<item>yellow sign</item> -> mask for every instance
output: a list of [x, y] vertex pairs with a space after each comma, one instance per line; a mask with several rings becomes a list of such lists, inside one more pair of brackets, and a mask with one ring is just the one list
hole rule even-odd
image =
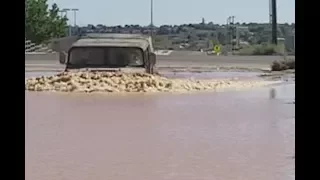
[[221, 51], [221, 47], [219, 45], [215, 45], [214, 47], [214, 51], [217, 53], [219, 53]]

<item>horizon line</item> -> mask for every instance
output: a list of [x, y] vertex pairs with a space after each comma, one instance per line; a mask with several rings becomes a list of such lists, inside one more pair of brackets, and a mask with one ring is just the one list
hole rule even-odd
[[[77, 26], [84, 26], [91, 25], [98, 26], [96, 25], [111, 26], [117, 26], [134, 25], [138, 25], [142, 27], [145, 27], [150, 26], [150, 23], [146, 25], [142, 25], [137, 23], [138, 24], [133, 23], [129, 24], [109, 24], [109, 25], [101, 23], [93, 24], [89, 23], [87, 24], [77, 24]], [[165, 26], [177, 26], [186, 25], [193, 24], [191, 25], [202, 24], [200, 23], [183, 23], [181, 24], [164, 24], [158, 25], [154, 24], [152, 25], [156, 27]], [[233, 24], [270, 24], [270, 22], [237, 22]], [[287, 24], [292, 25], [290, 24], [295, 24], [295, 22], [279, 22], [276, 24]], [[214, 23], [212, 22], [215, 25], [224, 26], [227, 24]], [[207, 25], [211, 22], [207, 22], [209, 23], [204, 23]]]

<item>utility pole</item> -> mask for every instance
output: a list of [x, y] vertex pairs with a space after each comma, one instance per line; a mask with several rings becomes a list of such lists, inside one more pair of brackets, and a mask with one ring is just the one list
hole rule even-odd
[[226, 27], [226, 44], [229, 44], [229, 27], [230, 21], [230, 17], [227, 18]]
[[271, 26], [272, 24], [272, 3], [273, 5], [272, 0], [269, 0], [269, 22]]
[[232, 24], [231, 29], [231, 38], [232, 52], [233, 52], [235, 48], [234, 45], [233, 41], [235, 34], [235, 26], [234, 22], [235, 16], [231, 16], [231, 26]]
[[230, 25], [231, 18], [230, 15], [227, 19], [226, 30], [226, 39], [227, 51], [227, 55], [230, 50], [231, 45], [230, 44], [230, 38], [231, 40], [230, 35], [230, 30], [231, 26]]
[[150, 14], [151, 12], [150, 17], [150, 22], [151, 30], [150, 34], [152, 39], [153, 39], [153, 32], [154, 28], [152, 27], [154, 27], [153, 22], [153, 0], [151, 0], [150, 9]]
[[277, 13], [276, 0], [271, 0], [272, 16], [272, 44], [278, 45], [277, 44]]
[[232, 22], [233, 24], [234, 22], [235, 16], [231, 16]]
[[[28, 9], [27, 5], [27, 1], [25, 0], [25, 27], [27, 23], [27, 7]], [[25, 30], [25, 40], [26, 38], [26, 28]]]
[[228, 48], [229, 52], [231, 50], [233, 53], [234, 47], [233, 41], [235, 34], [235, 27], [234, 22], [235, 16], [229, 16], [227, 19], [227, 33], [228, 31], [227, 37], [227, 41], [229, 45], [230, 48]]
[[79, 9], [75, 8], [74, 8], [70, 10], [74, 12], [74, 27], [76, 27], [76, 14], [78, 10], [79, 12]]
[[78, 11], [80, 10], [76, 8], [72, 8], [74, 9], [70, 9], [74, 12], [74, 28], [75, 32], [74, 30], [74, 35], [78, 35], [78, 31], [79, 32], [77, 27], [76, 18], [77, 11]]
[[236, 26], [236, 47], [239, 48], [240, 46], [240, 31], [239, 33], [240, 29], [240, 26]]
[[72, 36], [72, 27], [70, 18], [68, 18], [68, 13], [69, 11], [73, 11], [74, 13], [74, 26], [76, 26], [76, 12], [80, 10], [76, 8], [70, 8], [72, 9], [68, 8], [65, 8], [60, 11], [62, 15], [63, 11], [64, 12], [66, 13], [66, 17], [67, 17], [69, 22], [68, 24], [69, 36]]

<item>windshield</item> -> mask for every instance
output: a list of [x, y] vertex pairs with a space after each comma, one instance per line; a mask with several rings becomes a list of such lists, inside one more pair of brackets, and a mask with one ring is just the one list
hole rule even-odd
[[128, 48], [108, 47], [79, 47], [73, 48], [70, 52], [70, 58], [67, 66], [90, 67], [115, 67], [136, 66], [144, 66], [143, 57], [143, 53], [141, 49], [137, 48]]

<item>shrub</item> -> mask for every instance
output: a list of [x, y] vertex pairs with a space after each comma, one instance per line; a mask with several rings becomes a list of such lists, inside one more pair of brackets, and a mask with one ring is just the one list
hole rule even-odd
[[281, 71], [291, 69], [295, 69], [295, 61], [294, 59], [291, 59], [287, 60], [279, 60], [273, 61], [273, 63], [271, 65], [271, 70], [274, 71]]
[[267, 55], [282, 54], [281, 49], [281, 47], [279, 46], [274, 45], [270, 44], [258, 44], [260, 45], [255, 45], [243, 48], [239, 51], [239, 55]]
[[286, 63], [289, 69], [295, 69], [295, 60], [294, 59], [290, 59], [286, 61]]

